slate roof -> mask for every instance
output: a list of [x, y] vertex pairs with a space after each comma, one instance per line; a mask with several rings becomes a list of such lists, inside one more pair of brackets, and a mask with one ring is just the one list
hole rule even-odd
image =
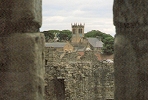
[[77, 46], [77, 51], [85, 51], [86, 47], [84, 46], [79, 46], [78, 48]]
[[103, 42], [96, 38], [87, 38], [88, 42], [94, 47], [103, 47]]
[[45, 43], [45, 47], [50, 47], [61, 48], [65, 46], [66, 44], [66, 42], [55, 42], [51, 43]]

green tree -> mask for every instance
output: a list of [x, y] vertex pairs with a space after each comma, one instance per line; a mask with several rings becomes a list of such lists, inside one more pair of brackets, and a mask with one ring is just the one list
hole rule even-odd
[[45, 36], [45, 40], [46, 42], [50, 39], [53, 39], [54, 38], [54, 34], [52, 32], [48, 31], [43, 31], [43, 32]]
[[68, 35], [63, 33], [60, 33], [58, 36], [60, 41], [63, 40], [68, 40]]
[[50, 39], [54, 39], [55, 34], [57, 33], [57, 37], [59, 38], [59, 41], [64, 40], [70, 40], [72, 36], [72, 32], [69, 30], [61, 30], [63, 31], [57, 30], [49, 30], [47, 31], [43, 31], [43, 32], [45, 36], [45, 40], [48, 41]]
[[70, 40], [72, 36], [72, 31], [68, 30], [63, 30], [62, 32], [66, 33], [68, 36], [69, 41]]
[[72, 36], [72, 32], [69, 30], [64, 30], [60, 31], [60, 33], [58, 35], [60, 41], [63, 40], [70, 40]]
[[97, 30], [93, 30], [88, 32], [83, 36], [88, 37], [92, 37], [101, 36], [105, 33], [103, 33]]
[[107, 37], [105, 37], [102, 42], [104, 43], [103, 46], [102, 50], [104, 54], [113, 54], [114, 50], [114, 38], [109, 36]]
[[60, 30], [49, 30], [50, 33], [60, 33]]

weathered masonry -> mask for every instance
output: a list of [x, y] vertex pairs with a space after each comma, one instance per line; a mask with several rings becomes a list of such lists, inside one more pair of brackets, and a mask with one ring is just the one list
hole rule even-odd
[[91, 63], [89, 62], [83, 62], [79, 63], [73, 63], [67, 65], [55, 66], [46, 66], [46, 80], [45, 78], [46, 83], [45, 90], [45, 94], [46, 100], [114, 100], [114, 84], [113, 71], [113, 67], [104, 65], [102, 67], [99, 63], [96, 65], [91, 65]]
[[39, 34], [39, 29], [41, 26], [42, 20], [42, 16], [41, 14], [42, 10], [41, 5], [42, 7], [42, 0], [1, 0], [0, 9], [0, 100], [43, 100], [44, 94], [44, 76], [43, 78], [44, 72], [44, 37], [40, 32]]
[[113, 9], [114, 17], [114, 24], [116, 27], [115, 48], [114, 62], [116, 63], [114, 65], [115, 69], [115, 100], [148, 100], [148, 5], [147, 7], [148, 1], [146, 0], [114, 0], [114, 5]]
[[49, 53], [48, 50], [45, 52], [46, 56], [45, 57], [47, 60], [45, 68], [46, 69], [45, 80], [46, 85], [45, 86], [45, 99], [48, 100], [114, 100], [114, 75], [113, 64], [108, 63], [104, 63], [98, 62], [97, 57], [93, 56], [93, 52], [89, 51], [86, 52], [81, 60], [76, 58], [77, 54], [76, 52], [68, 53], [67, 53], [61, 58], [59, 53], [52, 48], [49, 48]]

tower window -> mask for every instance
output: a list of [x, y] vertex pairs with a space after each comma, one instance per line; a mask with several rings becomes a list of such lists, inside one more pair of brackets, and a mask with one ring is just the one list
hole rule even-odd
[[79, 29], [79, 33], [82, 33], [82, 29]]
[[73, 34], [76, 34], [75, 29], [73, 29]]

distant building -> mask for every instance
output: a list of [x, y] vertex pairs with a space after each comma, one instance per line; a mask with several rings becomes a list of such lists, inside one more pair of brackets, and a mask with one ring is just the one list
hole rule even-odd
[[[109, 60], [109, 56], [108, 56], [101, 54], [101, 50], [103, 46], [103, 43], [99, 37], [93, 38], [84, 38], [84, 25], [80, 24], [75, 24], [73, 25], [72, 26], [72, 38], [70, 43], [70, 41], [64, 42], [58, 42], [46, 43], [45, 46], [45, 72], [46, 70], [45, 79], [45, 100], [87, 100], [114, 100], [114, 78], [113, 61]], [[55, 40], [56, 38], [58, 36], [55, 36]], [[103, 60], [103, 59], [107, 59], [108, 60]]]
[[72, 26], [72, 37], [71, 42], [74, 43], [79, 43], [84, 36], [84, 27], [85, 25], [80, 24], [82, 23], [78, 24], [77, 23], [70, 26]]
[[64, 52], [73, 52], [74, 51], [74, 47], [68, 42], [54, 42], [50, 43], [45, 43], [45, 47], [48, 49], [49, 48], [54, 48], [55, 51]]
[[[95, 56], [97, 57], [100, 62], [102, 60], [113, 59], [113, 55], [105, 55], [101, 53], [102, 51], [103, 45], [103, 41], [102, 43], [101, 38], [98, 37], [94, 38], [84, 38], [84, 25], [80, 24], [73, 24], [72, 26], [71, 24], [72, 30], [72, 36], [71, 41], [63, 42], [59, 42], [45, 43], [45, 47], [46, 47], [45, 49], [53, 48], [52, 49], [52, 50], [57, 51], [61, 54], [64, 55], [64, 53], [68, 53], [77, 52], [74, 54], [77, 54], [81, 56], [83, 56], [84, 55], [86, 51], [93, 51]], [[55, 37], [57, 37], [57, 34], [55, 34]], [[48, 51], [50, 50], [45, 50], [47, 51]]]
[[103, 42], [97, 38], [87, 38], [89, 44], [92, 50], [93, 49], [95, 51], [100, 51], [100, 53], [103, 46]]

